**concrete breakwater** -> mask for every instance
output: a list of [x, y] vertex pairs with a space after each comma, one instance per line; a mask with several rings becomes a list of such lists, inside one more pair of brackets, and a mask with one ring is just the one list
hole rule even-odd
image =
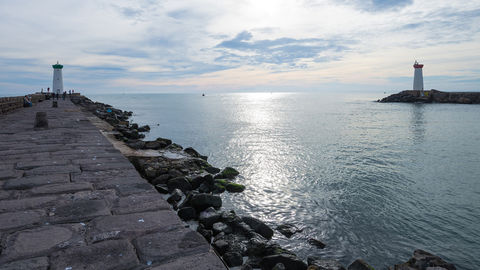
[[[336, 261], [323, 258], [309, 258], [306, 262], [269, 240], [275, 231], [261, 221], [253, 217], [240, 217], [232, 211], [222, 211], [220, 192], [240, 192], [245, 188], [235, 183], [236, 170], [229, 168], [221, 170], [208, 164], [206, 158], [191, 148], [184, 148], [166, 139], [160, 138], [154, 141], [143, 141], [141, 130], [148, 131], [148, 126], [141, 127], [127, 121], [130, 113], [119, 110], [105, 104], [91, 102], [86, 97], [72, 100], [90, 112], [82, 112], [67, 102], [59, 102], [58, 108], [52, 108], [49, 101], [30, 108], [26, 108], [1, 118], [2, 132], [0, 136], [8, 142], [1, 145], [3, 154], [18, 155], [12, 160], [7, 159], [5, 165], [8, 172], [1, 180], [0, 205], [7, 205], [0, 213], [9, 214], [10, 222], [22, 211], [37, 211], [42, 215], [41, 224], [28, 224], [23, 227], [0, 229], [2, 252], [0, 256], [0, 269], [31, 269], [30, 263], [37, 263], [41, 269], [76, 269], [83, 266], [98, 270], [103, 263], [102, 269], [225, 269], [209, 247], [209, 241], [229, 266], [240, 265], [242, 269], [260, 268], [299, 269], [346, 269]], [[410, 261], [391, 269], [423, 269], [427, 266], [456, 269], [436, 256], [417, 250]], [[49, 178], [28, 185], [23, 178], [50, 174], [68, 174], [68, 181], [58, 182]], [[46, 111], [49, 122], [49, 129], [32, 129], [36, 111]], [[79, 224], [79, 233], [67, 226], [66, 236], [70, 232], [77, 238], [56, 237], [63, 235], [59, 227]], [[36, 204], [25, 200], [49, 195], [55, 197], [52, 201]], [[106, 210], [97, 215], [88, 213], [88, 207], [104, 209], [100, 206], [95, 207], [99, 200], [104, 202]], [[364, 261], [356, 260], [347, 269], [371, 269]], [[51, 234], [37, 241], [42, 243], [23, 242], [27, 239], [37, 237], [46, 231]], [[284, 234], [295, 233], [295, 228], [284, 226], [275, 230]], [[75, 188], [70, 184], [89, 182], [92, 188]], [[116, 149], [126, 155], [146, 180], [142, 179], [132, 166]], [[177, 215], [204, 237], [183, 227], [187, 224], [179, 220]], [[162, 216], [152, 220], [151, 212], [161, 212]], [[126, 261], [116, 262], [116, 257], [129, 257]], [[114, 247], [125, 248], [124, 252], [115, 253]], [[73, 211], [73, 217], [67, 218], [62, 217]], [[21, 251], [19, 256], [8, 255], [16, 251]], [[112, 262], [107, 259], [113, 255], [117, 255]], [[28, 246], [35, 246], [34, 251], [28, 251]], [[16, 203], [27, 204], [24, 206], [11, 206]], [[50, 233], [46, 228], [55, 224]], [[68, 264], [58, 264], [63, 260], [67, 260]], [[174, 224], [163, 224], [172, 219]], [[322, 248], [324, 244], [312, 241]], [[19, 135], [24, 135], [23, 140], [15, 137]], [[44, 238], [57, 239], [45, 242]], [[37, 163], [25, 165], [24, 161]], [[44, 164], [44, 160], [56, 163]], [[15, 182], [21, 186], [11, 187]], [[71, 207], [62, 208], [64, 203]], [[38, 188], [44, 192], [38, 195]]]
[[429, 103], [446, 103], [469, 104], [480, 104], [480, 92], [444, 92], [432, 89], [433, 90], [424, 91], [424, 96], [421, 96], [420, 91], [416, 90], [405, 90], [400, 92], [396, 94], [391, 95], [380, 100], [377, 101], [382, 103], [393, 102], [399, 102], [412, 103], [416, 102]]

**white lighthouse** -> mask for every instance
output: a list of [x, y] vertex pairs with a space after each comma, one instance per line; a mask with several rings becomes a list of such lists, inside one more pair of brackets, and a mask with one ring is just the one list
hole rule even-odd
[[422, 69], [424, 65], [423, 64], [419, 64], [415, 59], [415, 62], [413, 66], [414, 68], [414, 73], [413, 90], [419, 90], [421, 94], [422, 97], [423, 95], [424, 86], [423, 81], [423, 74]]
[[53, 65], [52, 66], [54, 70], [53, 76], [53, 80], [52, 93], [61, 94], [63, 93], [63, 78], [62, 73], [63, 65], [60, 65], [57, 60], [57, 63]]

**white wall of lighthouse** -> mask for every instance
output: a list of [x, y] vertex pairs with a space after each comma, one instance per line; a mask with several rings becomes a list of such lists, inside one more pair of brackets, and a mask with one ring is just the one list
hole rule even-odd
[[424, 89], [423, 76], [423, 72], [422, 70], [424, 65], [423, 64], [419, 64], [416, 60], [413, 66], [414, 68], [414, 73], [413, 90], [418, 90], [423, 91]]
[[63, 65], [60, 65], [57, 60], [57, 64], [51, 66], [54, 68], [53, 79], [52, 92], [54, 93], [61, 94], [64, 92], [63, 87], [63, 78], [62, 73]]

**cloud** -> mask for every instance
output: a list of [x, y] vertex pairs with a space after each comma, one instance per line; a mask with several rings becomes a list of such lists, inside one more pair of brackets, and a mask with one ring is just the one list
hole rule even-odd
[[[334, 57], [332, 55], [349, 49], [346, 43], [356, 43], [352, 41], [340, 40], [330, 40], [315, 38], [298, 39], [285, 37], [268, 40], [253, 40], [253, 34], [247, 31], [242, 31], [236, 35], [233, 39], [225, 40], [215, 46], [222, 55], [216, 58], [216, 61], [235, 64], [244, 63], [251, 65], [267, 63], [268, 64], [287, 64], [291, 67], [295, 66], [301, 68], [306, 68], [305, 64], [299, 64], [298, 62], [304, 59], [314, 60], [318, 62], [333, 61], [341, 58], [340, 56]], [[322, 56], [319, 54], [328, 52], [331, 57]]]

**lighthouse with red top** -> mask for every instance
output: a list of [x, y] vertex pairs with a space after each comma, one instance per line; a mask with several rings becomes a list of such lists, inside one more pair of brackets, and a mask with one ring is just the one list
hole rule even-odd
[[419, 64], [415, 59], [415, 62], [413, 66], [414, 68], [414, 73], [413, 90], [419, 90], [421, 94], [422, 97], [423, 95], [424, 86], [423, 81], [423, 76], [422, 69], [424, 65], [423, 64]]

